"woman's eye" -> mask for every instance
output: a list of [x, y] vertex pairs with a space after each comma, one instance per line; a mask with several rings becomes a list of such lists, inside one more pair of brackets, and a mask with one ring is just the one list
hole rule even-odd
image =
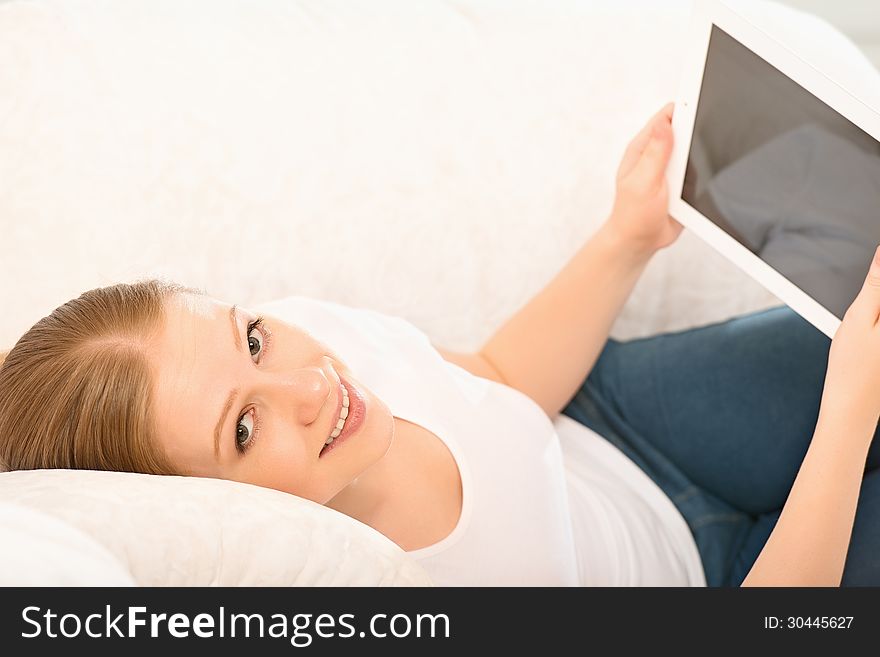
[[254, 333], [256, 326], [252, 324], [248, 332], [248, 345], [251, 356], [256, 356], [262, 351], [263, 343], [263, 335], [258, 331]]
[[253, 420], [251, 417], [250, 413], [247, 413], [240, 418], [236, 428], [236, 448], [242, 451], [247, 447], [251, 439], [253, 432]]

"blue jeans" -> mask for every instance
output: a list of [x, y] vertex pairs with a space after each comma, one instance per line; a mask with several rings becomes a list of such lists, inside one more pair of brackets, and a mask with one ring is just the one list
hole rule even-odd
[[[594, 430], [625, 453], [668, 495], [688, 524], [696, 542], [709, 586], [739, 586], [758, 556], [775, 525], [814, 434], [831, 340], [787, 307], [778, 307], [703, 327], [624, 342], [610, 339], [583, 385], [562, 413]], [[880, 442], [874, 440], [868, 458], [841, 585], [880, 585]]]

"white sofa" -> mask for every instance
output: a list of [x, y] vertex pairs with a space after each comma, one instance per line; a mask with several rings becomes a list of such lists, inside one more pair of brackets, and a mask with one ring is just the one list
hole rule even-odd
[[[473, 350], [549, 280], [604, 219], [613, 201], [614, 172], [625, 145], [651, 114], [675, 95], [690, 1], [554, 0], [189, 0], [39, 0], [0, 2], [0, 215], [3, 220], [0, 348], [8, 348], [33, 322], [85, 289], [149, 275], [163, 275], [243, 305], [300, 293], [404, 316], [449, 349]], [[97, 472], [39, 471], [0, 473], [0, 584], [277, 584], [430, 585], [426, 573], [383, 535], [329, 509], [273, 491], [222, 481]], [[687, 232], [651, 263], [611, 332], [625, 338], [694, 326], [780, 303]], [[744, 0], [739, 5], [774, 34], [805, 51], [813, 64], [880, 108], [880, 76], [853, 44], [824, 21], [775, 3]], [[559, 431], [578, 431], [577, 426], [561, 418]]]

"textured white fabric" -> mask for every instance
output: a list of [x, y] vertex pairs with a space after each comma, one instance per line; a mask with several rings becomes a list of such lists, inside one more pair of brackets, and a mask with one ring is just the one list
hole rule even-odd
[[[159, 273], [245, 305], [296, 293], [369, 307], [409, 319], [449, 348], [473, 349], [550, 279], [604, 219], [612, 204], [614, 174], [626, 144], [647, 119], [676, 93], [691, 0], [143, 0], [40, 0], [0, 4], [0, 214], [3, 224], [0, 259], [14, 275], [0, 282], [0, 345], [10, 345], [34, 321], [87, 288]], [[776, 304], [768, 294], [690, 234], [651, 263], [613, 330], [620, 338], [689, 326]], [[877, 72], [851, 42], [822, 20], [775, 3], [751, 2], [762, 23], [812, 56], [812, 61], [872, 102], [880, 98]]]
[[532, 399], [512, 388], [474, 375], [442, 358], [422, 331], [405, 320], [377, 312], [299, 296], [294, 296], [258, 306], [258, 310], [305, 329], [336, 352], [358, 379], [387, 404], [393, 415], [424, 427], [445, 443], [457, 462], [462, 481], [462, 512], [457, 526], [442, 542], [406, 554], [422, 563], [436, 584], [457, 586], [518, 585], [698, 586], [706, 584], [699, 555], [687, 525], [665, 493], [619, 450], [587, 428], [569, 419], [564, 446], [548, 416]]
[[[26, 508], [70, 528], [48, 535], [43, 521], [32, 522], [28, 519], [8, 525], [17, 535], [14, 551], [20, 564], [29, 550], [38, 549], [48, 556], [42, 572], [20, 576], [38, 578], [45, 584], [59, 585], [74, 579], [84, 584], [94, 575], [96, 584], [115, 571], [93, 569], [79, 574], [66, 572], [84, 562], [83, 533], [99, 544], [123, 566], [136, 584], [147, 586], [422, 586], [432, 584], [425, 571], [405, 555], [399, 547], [372, 528], [318, 504], [271, 489], [217, 479], [163, 476], [97, 471], [41, 470], [0, 473], [0, 500]], [[0, 560], [0, 583], [19, 577]], [[0, 515], [0, 530], [5, 540], [7, 526]], [[57, 548], [50, 552], [44, 547], [51, 538]]]
[[2, 502], [0, 506], [0, 525], [3, 529], [0, 545], [0, 586], [134, 586], [135, 584], [128, 571], [102, 544], [64, 521], [30, 507]]

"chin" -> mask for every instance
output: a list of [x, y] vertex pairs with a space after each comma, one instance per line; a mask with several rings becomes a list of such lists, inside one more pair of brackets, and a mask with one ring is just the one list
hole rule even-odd
[[394, 418], [388, 406], [381, 400], [370, 394], [366, 401], [367, 415], [367, 421], [363, 428], [368, 429], [371, 448], [375, 448], [376, 452], [375, 460], [382, 458], [388, 451], [393, 443], [394, 435]]

